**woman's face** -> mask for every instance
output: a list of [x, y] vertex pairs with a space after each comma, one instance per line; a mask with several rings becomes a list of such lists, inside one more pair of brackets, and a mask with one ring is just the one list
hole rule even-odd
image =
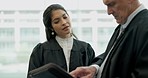
[[70, 18], [65, 11], [64, 11], [60, 9], [52, 11], [51, 20], [53, 28], [53, 29], [59, 37], [63, 38], [70, 37], [71, 33], [71, 25]]

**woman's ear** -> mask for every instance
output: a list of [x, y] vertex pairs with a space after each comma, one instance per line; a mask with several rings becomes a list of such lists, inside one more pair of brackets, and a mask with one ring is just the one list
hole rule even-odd
[[51, 28], [50, 27], [51, 31], [55, 31], [53, 30], [55, 29]]

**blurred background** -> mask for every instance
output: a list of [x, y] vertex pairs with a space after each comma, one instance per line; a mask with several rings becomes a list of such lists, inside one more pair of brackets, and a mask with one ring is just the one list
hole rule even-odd
[[[96, 53], [96, 55], [100, 54], [105, 51], [105, 49], [113, 31], [117, 25], [115, 21], [112, 16], [107, 15], [106, 11], [106, 7], [102, 2], [102, 0], [0, 0], [0, 78], [26, 78], [27, 71], [28, 67], [28, 63], [32, 50], [36, 44], [40, 42], [44, 42], [46, 39], [43, 22], [42, 23], [42, 18], [43, 12], [49, 5], [54, 3], [58, 3], [64, 6], [67, 10], [71, 18], [73, 31], [78, 38], [79, 40], [83, 40], [90, 43], [93, 47]], [[141, 1], [147, 8], [148, 1], [146, 0], [141, 0]]]

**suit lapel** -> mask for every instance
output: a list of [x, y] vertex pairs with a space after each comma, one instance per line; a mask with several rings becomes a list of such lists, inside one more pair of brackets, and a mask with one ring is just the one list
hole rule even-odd
[[[116, 51], [119, 45], [120, 45], [120, 43], [122, 40], [123, 39], [123, 33], [118, 37], [119, 34], [119, 31], [120, 31], [120, 25], [116, 29], [115, 32], [114, 32], [113, 37], [111, 39], [110, 43], [109, 43], [109, 46], [108, 46], [107, 50], [106, 50], [107, 52], [106, 52], [107, 54], [106, 55], [109, 53], [109, 51], [110, 51], [110, 53], [106, 61], [105, 65], [102, 72], [103, 74], [102, 75], [101, 78], [109, 78], [111, 76], [109, 75], [109, 70], [110, 68], [109, 68], [111, 63], [112, 63], [110, 62], [112, 57]], [[118, 38], [117, 38], [118, 37]], [[111, 51], [110, 50], [111, 50]]]

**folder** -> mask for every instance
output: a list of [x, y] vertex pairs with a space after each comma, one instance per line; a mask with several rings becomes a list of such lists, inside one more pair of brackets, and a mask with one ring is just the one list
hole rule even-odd
[[49, 71], [50, 73], [54, 75], [58, 78], [74, 78], [72, 76], [59, 66], [53, 63], [49, 63], [47, 64], [42, 66], [38, 68], [34, 69], [29, 72], [29, 76], [32, 78], [36, 75], [41, 73], [45, 71]]

